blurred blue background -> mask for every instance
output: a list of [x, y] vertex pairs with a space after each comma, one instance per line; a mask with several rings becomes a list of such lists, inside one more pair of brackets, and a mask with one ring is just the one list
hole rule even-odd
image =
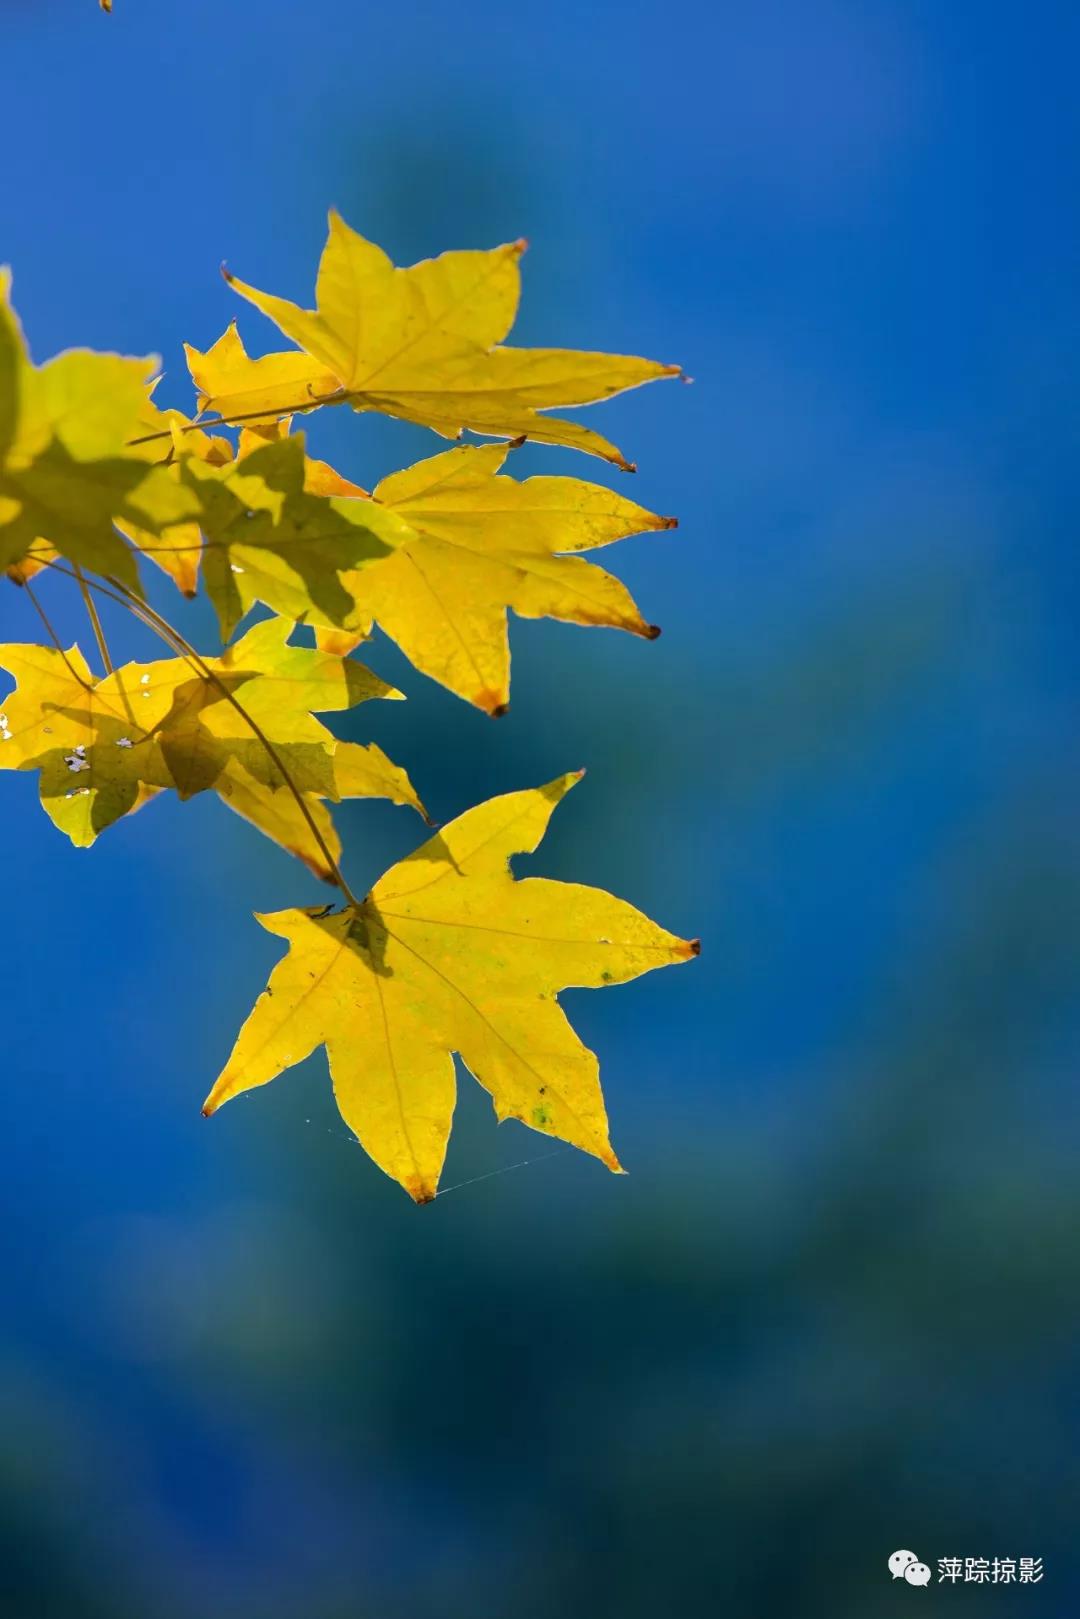
[[[215, 801], [154, 805], [80, 854], [40, 814], [32, 776], [4, 779], [3, 1284], [0, 1303], [0, 1611], [28, 1619], [430, 1619], [488, 1614], [825, 1616], [1076, 1613], [1080, 1442], [1076, 970], [1080, 954], [1075, 721], [1080, 18], [1074, 5], [855, 0], [446, 7], [325, 0], [118, 0], [111, 20], [89, 0], [2, 0], [0, 246], [36, 359], [77, 343], [165, 356], [164, 401], [190, 408], [180, 342], [208, 345], [234, 314], [259, 353], [277, 337], [217, 276], [221, 258], [256, 284], [307, 301], [330, 203], [399, 260], [530, 236], [517, 341], [611, 348], [683, 362], [696, 382], [641, 390], [587, 415], [641, 465], [636, 481], [562, 452], [527, 446], [514, 471], [576, 471], [681, 517], [678, 533], [627, 541], [608, 557], [665, 634], [656, 644], [545, 623], [514, 623], [513, 711], [495, 725], [412, 672], [381, 636], [368, 659], [411, 698], [345, 723], [407, 766], [435, 816], [586, 763], [589, 774], [526, 869], [606, 885], [705, 947], [696, 965], [565, 1003], [601, 1062], [624, 1179], [494, 1116], [466, 1075], [445, 1180], [452, 1193], [419, 1211], [370, 1164], [336, 1117], [321, 1057], [206, 1124], [198, 1107], [277, 951], [249, 912], [317, 901], [325, 890]], [[314, 447], [364, 484], [440, 445], [405, 425], [327, 411], [311, 426]], [[1043, 1557], [1040, 1586], [913, 1592], [884, 1566], [897, 1546], [923, 1557]], [[408, 811], [364, 804], [342, 812], [349, 874], [360, 888], [421, 838]], [[4, 639], [38, 638], [28, 602], [11, 589], [0, 606]], [[65, 633], [87, 637], [60, 580], [42, 588]], [[106, 618], [121, 651], [150, 653], [142, 634]], [[180, 608], [183, 626], [212, 645], [208, 616]]]

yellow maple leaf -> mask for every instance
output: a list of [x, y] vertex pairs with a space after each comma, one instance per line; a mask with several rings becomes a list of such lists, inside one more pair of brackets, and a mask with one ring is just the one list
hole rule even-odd
[[[290, 623], [274, 618], [259, 623], [221, 657], [201, 660], [222, 685], [202, 677], [184, 658], [125, 665], [103, 679], [95, 679], [79, 651], [16, 644], [0, 647], [0, 666], [17, 680], [16, 689], [0, 702], [0, 768], [41, 771], [40, 796], [49, 816], [77, 847], [89, 847], [103, 829], [169, 787], [185, 799], [211, 787], [233, 808], [329, 880], [333, 874], [277, 762], [281, 760], [336, 861], [341, 848], [323, 799], [381, 795], [425, 813], [407, 777], [377, 747], [338, 741], [310, 712], [342, 710], [370, 698], [401, 696], [358, 663], [289, 644]], [[276, 761], [246, 719], [224, 696], [221, 685], [238, 696], [245, 712], [272, 744]]]
[[305, 455], [302, 435], [259, 442], [236, 461], [219, 466], [192, 455], [180, 462], [185, 486], [196, 494], [199, 507], [197, 522], [203, 537], [202, 564], [205, 587], [217, 611], [223, 637], [227, 638], [254, 601], [260, 601], [293, 621], [341, 624], [354, 608], [353, 599], [342, 583], [341, 574], [370, 564], [412, 536], [406, 524], [387, 508], [357, 497], [358, 488]]
[[342, 389], [337, 377], [329, 369], [315, 365], [306, 353], [293, 351], [251, 359], [247, 354], [234, 321], [205, 353], [186, 343], [185, 352], [191, 376], [197, 390], [199, 412], [211, 410], [235, 424], [295, 414], [342, 400]]
[[357, 411], [376, 411], [423, 425], [453, 439], [466, 428], [486, 436], [530, 439], [577, 448], [630, 468], [618, 448], [580, 424], [537, 414], [547, 408], [590, 404], [660, 377], [679, 375], [680, 368], [635, 357], [559, 349], [519, 349], [503, 345], [516, 315], [520, 289], [519, 259], [526, 245], [522, 240], [487, 251], [456, 251], [402, 269], [331, 211], [328, 239], [318, 268], [315, 311], [265, 293], [226, 273], [232, 288], [256, 306], [304, 351], [249, 360], [233, 330], [205, 355], [189, 349], [189, 361], [203, 407], [233, 421], [258, 413], [288, 412], [322, 402], [346, 401]]
[[435, 1197], [455, 1105], [454, 1051], [492, 1096], [499, 1119], [514, 1118], [594, 1154], [613, 1171], [620, 1168], [610, 1144], [596, 1056], [581, 1043], [556, 1001], [559, 989], [616, 983], [698, 954], [699, 945], [668, 933], [628, 904], [598, 889], [534, 878], [514, 880], [509, 857], [537, 848], [555, 805], [581, 776], [579, 771], [536, 789], [497, 797], [465, 813], [380, 879], [362, 904], [337, 912], [291, 909], [257, 919], [290, 946], [241, 1031], [229, 1060], [203, 1107], [208, 1115], [230, 1098], [269, 1081], [325, 1044], [338, 1105], [345, 1120], [376, 1163], [421, 1203]]
[[118, 516], [151, 528], [180, 521], [196, 508], [192, 495], [126, 444], [145, 404], [157, 358], [134, 359], [82, 350], [66, 351], [38, 368], [31, 363], [23, 335], [10, 304], [10, 274], [0, 269], [0, 569], [19, 565], [40, 541], [90, 569], [119, 576], [132, 588], [139, 583], [134, 556], [112, 527]]
[[660, 631], [643, 619], [628, 591], [614, 576], [572, 554], [599, 547], [638, 532], [674, 528], [676, 519], [660, 517], [598, 485], [566, 477], [534, 477], [521, 482], [497, 474], [508, 453], [505, 446], [466, 446], [450, 450], [382, 480], [372, 498], [402, 519], [415, 534], [391, 554], [342, 580], [356, 602], [356, 613], [345, 620], [345, 630], [319, 632], [319, 645], [344, 653], [369, 634], [375, 620], [419, 669], [488, 713], [503, 713], [509, 699], [508, 607], [523, 617], [550, 617], [577, 624], [615, 626], [652, 640]]

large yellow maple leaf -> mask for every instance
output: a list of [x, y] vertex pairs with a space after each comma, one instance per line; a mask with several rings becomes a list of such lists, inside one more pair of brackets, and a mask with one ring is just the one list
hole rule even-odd
[[577, 448], [630, 468], [618, 448], [580, 424], [537, 414], [549, 408], [590, 404], [657, 378], [678, 375], [681, 368], [635, 357], [573, 350], [503, 346], [517, 312], [520, 289], [519, 259], [526, 245], [522, 240], [487, 251], [453, 251], [406, 268], [395, 267], [385, 252], [350, 228], [336, 212], [330, 212], [328, 237], [318, 269], [315, 311], [260, 291], [227, 272], [230, 285], [271, 319], [302, 351], [249, 360], [234, 331], [205, 355], [189, 348], [189, 363], [200, 394], [200, 406], [233, 421], [260, 414], [287, 413], [326, 402], [345, 401], [358, 411], [376, 411], [423, 425], [451, 439], [467, 428], [487, 436], [530, 439]]
[[[16, 689], [0, 702], [0, 768], [40, 771], [40, 798], [51, 819], [79, 847], [89, 847], [101, 831], [166, 788], [185, 798], [211, 788], [235, 810], [330, 881], [333, 874], [278, 762], [301, 795], [335, 862], [341, 847], [324, 800], [377, 795], [425, 812], [406, 775], [375, 746], [341, 742], [314, 717], [312, 711], [343, 710], [369, 698], [401, 696], [357, 662], [288, 644], [289, 622], [271, 618], [256, 625], [221, 657], [201, 660], [221, 684], [214, 684], [183, 658], [125, 665], [103, 679], [95, 679], [79, 651], [24, 645], [0, 646], [0, 666], [17, 680]], [[233, 693], [274, 749], [275, 761], [248, 721], [223, 694], [222, 686]]]
[[289, 942], [289, 952], [274, 970], [203, 1109], [208, 1114], [247, 1089], [263, 1085], [325, 1044], [340, 1112], [371, 1157], [419, 1203], [435, 1197], [455, 1105], [454, 1051], [492, 1096], [499, 1119], [514, 1118], [594, 1154], [613, 1171], [620, 1168], [610, 1144], [596, 1056], [582, 1044], [556, 1001], [559, 989], [618, 983], [697, 954], [699, 945], [666, 932], [633, 907], [598, 889], [543, 879], [514, 880], [508, 860], [539, 845], [554, 807], [580, 777], [580, 771], [535, 789], [497, 797], [465, 813], [381, 878], [361, 905], [335, 912], [293, 909], [257, 918], [267, 930]]
[[652, 640], [660, 631], [645, 621], [621, 581], [576, 555], [636, 533], [674, 528], [677, 520], [656, 515], [605, 488], [573, 478], [542, 476], [519, 482], [498, 473], [508, 454], [505, 445], [457, 447], [384, 479], [371, 498], [397, 515], [414, 534], [386, 557], [341, 579], [357, 605], [344, 630], [320, 634], [320, 644], [344, 653], [370, 633], [374, 620], [400, 646], [415, 667], [490, 714], [502, 713], [509, 700], [508, 607], [522, 617], [549, 617], [578, 624], [614, 626]]
[[10, 273], [0, 268], [0, 569], [18, 564], [41, 540], [79, 564], [137, 586], [136, 559], [112, 526], [121, 517], [149, 530], [180, 521], [197, 507], [195, 497], [127, 443], [145, 405], [157, 358], [134, 359], [82, 350], [66, 351], [38, 368], [31, 363], [22, 331], [10, 305]]

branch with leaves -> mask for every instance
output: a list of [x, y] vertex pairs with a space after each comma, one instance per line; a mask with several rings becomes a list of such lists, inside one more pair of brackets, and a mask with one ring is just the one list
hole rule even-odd
[[[562, 476], [516, 480], [503, 471], [511, 448], [527, 439], [577, 448], [632, 471], [618, 449], [587, 427], [541, 413], [600, 400], [679, 369], [632, 357], [504, 345], [518, 306], [521, 241], [487, 252], [452, 252], [402, 270], [332, 213], [312, 311], [226, 278], [297, 346], [251, 360], [233, 324], [209, 351], [187, 350], [198, 403], [194, 418], [153, 403], [158, 361], [73, 350], [35, 367], [10, 304], [10, 275], [0, 271], [0, 569], [31, 598], [49, 643], [0, 646], [0, 666], [16, 684], [0, 705], [0, 768], [38, 771], [42, 807], [79, 848], [167, 791], [184, 800], [208, 790], [339, 890], [343, 903], [259, 917], [289, 948], [244, 1026], [203, 1112], [270, 1079], [325, 1045], [341, 1114], [375, 1161], [420, 1203], [435, 1196], [452, 1120], [455, 1052], [492, 1096], [498, 1113], [583, 1148], [615, 1170], [595, 1056], [581, 1044], [556, 1001], [561, 988], [620, 982], [698, 951], [604, 891], [541, 879], [514, 880], [509, 858], [538, 846], [553, 808], [581, 775], [489, 800], [444, 827], [358, 899], [346, 880], [332, 806], [350, 798], [383, 797], [429, 818], [407, 774], [374, 745], [341, 741], [315, 716], [401, 695], [351, 656], [378, 623], [419, 671], [492, 716], [509, 706], [508, 611], [655, 636], [622, 583], [581, 554], [633, 534], [675, 526], [602, 486]], [[466, 430], [504, 443], [463, 443], [386, 478], [370, 493], [308, 454], [292, 418], [336, 405], [408, 419], [458, 441]], [[205, 590], [220, 624], [222, 649], [202, 653], [147, 599], [140, 565], [149, 559], [187, 598]], [[167, 659], [114, 666], [97, 607], [101, 600], [122, 606], [169, 651]], [[55, 634], [41, 592], [54, 587], [80, 595], [102, 672]]]

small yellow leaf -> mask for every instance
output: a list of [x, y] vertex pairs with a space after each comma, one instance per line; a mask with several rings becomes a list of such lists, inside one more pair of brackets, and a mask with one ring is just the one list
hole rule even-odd
[[[225, 466], [234, 459], [233, 446], [223, 437], [209, 435], [177, 410], [159, 410], [148, 397], [143, 403], [129, 443], [130, 451], [152, 462], [159, 461], [167, 453], [171, 439], [172, 458], [161, 474], [178, 484], [182, 481], [180, 456], [195, 456], [210, 465]], [[156, 532], [117, 520], [116, 525], [138, 550], [157, 564], [170, 577], [185, 596], [193, 597], [197, 591], [202, 548], [201, 530], [196, 522], [176, 524]]]
[[341, 387], [335, 375], [300, 352], [277, 354], [254, 360], [248, 357], [234, 322], [205, 354], [189, 344], [184, 346], [191, 375], [197, 389], [199, 412], [212, 411], [235, 423], [295, 414], [340, 397]]
[[289, 942], [289, 952], [274, 970], [203, 1109], [207, 1115], [243, 1091], [260, 1086], [325, 1044], [340, 1112], [372, 1158], [419, 1203], [435, 1197], [455, 1104], [454, 1051], [492, 1096], [499, 1119], [514, 1118], [594, 1154], [612, 1170], [621, 1168], [611, 1148], [596, 1058], [578, 1039], [556, 1000], [561, 988], [623, 982], [654, 968], [691, 959], [700, 946], [668, 933], [631, 906], [598, 889], [534, 878], [516, 881], [509, 872], [509, 856], [538, 846], [554, 807], [579, 778], [578, 772], [539, 788], [495, 798], [462, 815], [383, 877], [361, 905], [337, 912], [289, 910], [257, 918], [267, 930]]

